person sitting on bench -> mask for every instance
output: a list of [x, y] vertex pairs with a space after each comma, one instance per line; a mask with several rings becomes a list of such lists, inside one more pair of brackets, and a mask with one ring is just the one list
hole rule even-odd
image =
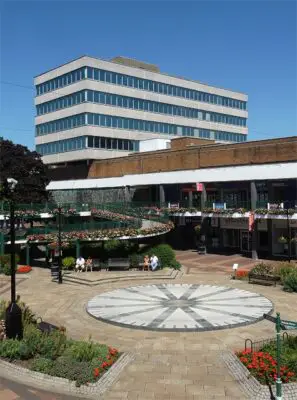
[[149, 271], [150, 260], [148, 255], [145, 255], [143, 262], [143, 271], [145, 271], [145, 270]]
[[80, 272], [84, 270], [85, 266], [85, 259], [81, 256], [79, 256], [76, 261], [76, 265], [75, 270], [78, 272]]
[[159, 262], [158, 257], [156, 255], [152, 255], [151, 259], [150, 260], [150, 264], [152, 271], [155, 271], [157, 269]]

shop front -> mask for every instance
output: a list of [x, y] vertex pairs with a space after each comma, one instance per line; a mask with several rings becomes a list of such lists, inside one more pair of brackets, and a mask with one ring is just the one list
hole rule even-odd
[[213, 217], [211, 220], [211, 246], [213, 250], [218, 249], [225, 251], [240, 252], [244, 254], [249, 254], [252, 250], [252, 236], [250, 231], [249, 233], [248, 218], [233, 218]]
[[297, 234], [297, 220], [288, 219], [283, 219], [279, 220], [272, 220], [272, 255], [275, 257], [284, 257], [288, 258], [290, 254], [292, 259], [297, 259], [297, 244], [296, 240]]

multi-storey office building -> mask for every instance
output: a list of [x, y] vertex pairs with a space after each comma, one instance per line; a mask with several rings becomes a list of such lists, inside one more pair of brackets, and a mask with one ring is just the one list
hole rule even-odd
[[45, 164], [54, 164], [84, 160], [104, 159], [126, 155], [140, 150], [139, 142], [148, 139], [167, 139], [176, 136], [187, 136], [214, 140], [218, 142], [246, 142], [248, 130], [247, 125], [247, 95], [240, 93], [161, 73], [156, 66], [118, 57], [109, 61], [84, 56], [40, 75], [35, 78], [36, 94], [35, 102], [36, 108], [36, 136], [35, 141], [36, 149], [43, 157]]

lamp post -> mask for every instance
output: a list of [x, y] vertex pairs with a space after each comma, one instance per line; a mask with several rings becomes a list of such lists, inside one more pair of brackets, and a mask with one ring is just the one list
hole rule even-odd
[[12, 178], [7, 178], [7, 187], [9, 196], [10, 210], [10, 242], [11, 264], [11, 300], [9, 305], [6, 311], [6, 316], [5, 320], [6, 326], [6, 333], [8, 338], [18, 339], [22, 339], [23, 335], [22, 312], [16, 301], [16, 290], [15, 251], [15, 214], [14, 191], [18, 181]]
[[62, 210], [60, 206], [58, 208], [58, 268], [58, 283], [61, 284], [63, 283], [62, 272], [62, 259], [61, 255], [62, 249], [61, 227], [61, 214]]

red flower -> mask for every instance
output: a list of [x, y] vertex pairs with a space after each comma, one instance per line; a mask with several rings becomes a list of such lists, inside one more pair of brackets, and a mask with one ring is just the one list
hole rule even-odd
[[100, 372], [99, 369], [100, 368], [95, 368], [94, 371], [94, 376], [97, 377], [98, 377]]
[[20, 266], [18, 267], [16, 272], [19, 273], [27, 273], [31, 271], [32, 269], [32, 267], [30, 266]]

